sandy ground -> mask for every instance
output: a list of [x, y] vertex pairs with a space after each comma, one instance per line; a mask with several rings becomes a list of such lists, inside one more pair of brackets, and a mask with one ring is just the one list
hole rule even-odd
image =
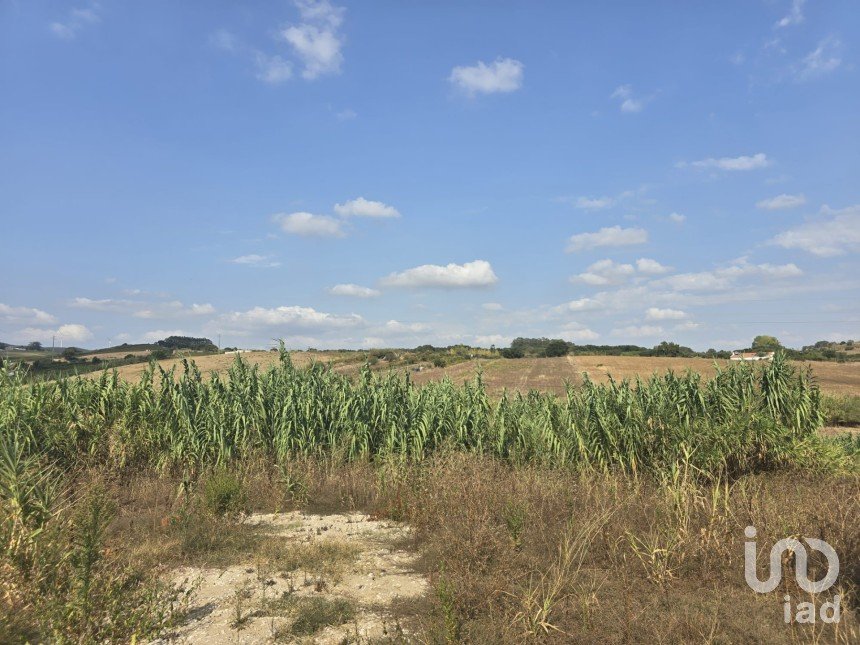
[[[373, 520], [363, 514], [309, 515], [297, 511], [283, 514], [256, 514], [245, 520], [269, 536], [282, 537], [287, 546], [329, 542], [354, 547], [357, 556], [336, 573], [302, 570], [281, 572], [252, 560], [222, 569], [183, 568], [174, 572], [173, 582], [181, 587], [196, 586], [187, 621], [172, 636], [155, 642], [209, 645], [244, 643], [288, 642], [331, 644], [349, 642], [365, 642], [399, 634], [402, 626], [394, 615], [391, 604], [400, 599], [416, 599], [428, 593], [428, 582], [411, 568], [418, 555], [401, 547], [409, 536], [409, 528], [398, 523]], [[325, 627], [311, 636], [294, 636], [289, 632], [296, 618], [295, 611], [272, 611], [272, 601], [285, 598], [295, 600], [311, 596], [348, 600], [356, 609], [354, 618], [346, 624]], [[237, 594], [241, 595], [242, 629], [236, 629]]]

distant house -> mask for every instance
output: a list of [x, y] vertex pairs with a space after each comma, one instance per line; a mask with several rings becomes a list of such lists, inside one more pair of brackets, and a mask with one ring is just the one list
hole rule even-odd
[[735, 361], [769, 361], [773, 359], [775, 352], [745, 352], [736, 350], [731, 353], [730, 360]]

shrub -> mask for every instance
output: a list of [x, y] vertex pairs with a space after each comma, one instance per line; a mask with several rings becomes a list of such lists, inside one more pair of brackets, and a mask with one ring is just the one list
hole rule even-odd
[[241, 481], [233, 474], [225, 469], [219, 469], [212, 473], [203, 484], [203, 499], [205, 508], [211, 513], [218, 517], [229, 515], [237, 515], [244, 511], [246, 506], [246, 499]]

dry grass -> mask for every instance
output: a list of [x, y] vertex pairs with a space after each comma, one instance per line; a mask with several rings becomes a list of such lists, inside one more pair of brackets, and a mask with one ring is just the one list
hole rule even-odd
[[[583, 372], [596, 382], [606, 382], [610, 375], [617, 380], [673, 370], [680, 373], [689, 370], [711, 377], [715, 373], [714, 360], [701, 358], [633, 357], [614, 356], [569, 356], [553, 358], [496, 359], [469, 361], [442, 368], [431, 368], [412, 373], [411, 367], [405, 368], [417, 384], [449, 376], [456, 384], [473, 378], [477, 369], [483, 369], [487, 391], [498, 395], [503, 389], [525, 391], [532, 389], [562, 394], [566, 378], [574, 383], [580, 383]], [[833, 394], [860, 394], [860, 363], [842, 363], [811, 361], [797, 363], [804, 367], [809, 366], [817, 378], [823, 392]], [[296, 351], [290, 353], [291, 359], [298, 368], [314, 362], [332, 363], [336, 371], [349, 375], [357, 374], [363, 361], [363, 354], [331, 351]], [[194, 357], [194, 361], [202, 372], [225, 373], [236, 357], [235, 353]], [[265, 370], [278, 361], [278, 353], [268, 351], [256, 351], [241, 354], [242, 359]], [[131, 381], [138, 380], [148, 365], [144, 363], [117, 367], [120, 378]], [[158, 362], [166, 370], [177, 364], [181, 370], [181, 358], [172, 358]], [[386, 370], [385, 361], [375, 366], [375, 370]], [[98, 371], [89, 375], [97, 377]]]
[[[489, 392], [500, 393], [503, 389], [525, 391], [532, 389], [557, 393], [563, 392], [566, 378], [575, 384], [580, 383], [582, 373], [587, 373], [590, 379], [599, 383], [606, 382], [610, 376], [617, 380], [660, 373], [670, 370], [680, 373], [691, 370], [710, 378], [715, 372], [715, 363], [712, 359], [695, 358], [631, 357], [615, 356], [569, 356], [553, 358], [496, 359], [488, 361], [477, 361], [459, 364], [446, 368], [435, 368], [412, 374], [414, 379], [419, 384], [447, 376], [457, 383], [470, 379], [478, 368], [483, 370], [485, 384]], [[860, 363], [810, 362], [798, 362], [801, 367], [810, 367], [824, 392], [837, 394], [860, 394]], [[717, 361], [721, 366], [729, 361]]]

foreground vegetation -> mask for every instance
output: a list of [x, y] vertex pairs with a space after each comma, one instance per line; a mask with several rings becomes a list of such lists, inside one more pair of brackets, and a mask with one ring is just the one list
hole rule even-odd
[[[214, 564], [265, 556], [265, 545], [238, 520], [247, 510], [366, 510], [380, 517], [411, 522], [435, 591], [425, 607], [402, 607], [405, 622], [429, 641], [605, 640], [655, 642], [662, 640], [784, 641], [790, 638], [849, 642], [858, 636], [855, 612], [860, 548], [860, 487], [856, 467], [860, 440], [819, 438], [824, 411], [816, 383], [781, 357], [766, 366], [733, 365], [707, 381], [692, 373], [600, 385], [587, 381], [560, 397], [533, 392], [488, 398], [479, 377], [461, 387], [446, 380], [415, 387], [405, 375], [376, 375], [366, 368], [355, 381], [319, 365], [297, 370], [282, 349], [280, 363], [264, 372], [237, 359], [227, 375], [205, 379], [191, 362], [178, 374], [150, 369], [139, 383], [128, 383], [107, 372], [101, 378], [29, 383], [16, 370], [0, 370], [0, 584], [0, 631], [10, 642], [119, 641], [165, 634], [181, 619], [187, 597], [163, 583], [164, 568], [192, 562]], [[839, 625], [784, 625], [778, 598], [757, 597], [743, 583], [743, 527], [756, 525], [763, 545], [794, 533], [827, 540], [840, 553], [843, 620]]]

